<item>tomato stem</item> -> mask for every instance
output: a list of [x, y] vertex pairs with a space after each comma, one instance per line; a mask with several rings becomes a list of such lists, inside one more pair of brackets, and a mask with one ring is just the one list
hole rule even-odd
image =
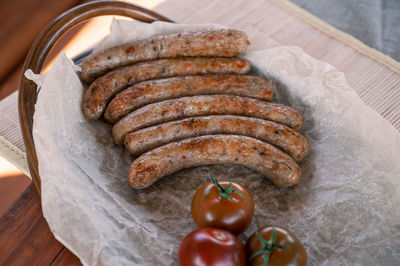
[[264, 254], [264, 266], [268, 265], [269, 258], [271, 253], [273, 249], [281, 249], [286, 251], [287, 252], [288, 251], [286, 247], [276, 244], [276, 229], [273, 225], [272, 230], [272, 235], [270, 239], [268, 241], [262, 237], [262, 236], [257, 230], [255, 233], [259, 240], [262, 246], [262, 248], [253, 253], [250, 257], [249, 260], [250, 261], [260, 254]]
[[237, 193], [241, 197], [244, 199], [244, 198], [243, 194], [239, 191], [235, 189], [232, 189], [232, 184], [233, 183], [229, 182], [229, 185], [225, 188], [220, 185], [217, 180], [212, 174], [210, 177], [210, 178], [213, 183], [217, 188], [220, 192], [220, 197], [224, 199], [234, 200], [233, 199], [231, 196], [232, 193]]

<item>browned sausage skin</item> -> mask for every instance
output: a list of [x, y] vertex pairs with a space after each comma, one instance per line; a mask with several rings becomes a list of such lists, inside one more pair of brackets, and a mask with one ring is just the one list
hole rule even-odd
[[125, 137], [128, 133], [157, 124], [179, 119], [196, 116], [217, 115], [239, 115], [264, 119], [274, 121], [288, 126], [296, 130], [300, 131], [303, 123], [303, 118], [297, 111], [289, 107], [283, 105], [245, 97], [226, 95], [202, 95], [200, 96], [184, 97], [160, 102], [147, 105], [129, 114], [116, 123], [112, 130], [113, 137], [116, 144], [122, 145]]
[[216, 74], [220, 73], [229, 74], [246, 74], [250, 69], [250, 65], [247, 61], [235, 58], [170, 58], [168, 59], [162, 59], [143, 62], [114, 70], [95, 80], [86, 91], [83, 100], [83, 110], [86, 117], [94, 120], [100, 118], [108, 103], [114, 95], [126, 88], [141, 81], [178, 76], [206, 74]]
[[244, 136], [230, 135], [212, 135], [193, 138], [177, 142], [170, 143], [150, 151], [137, 158], [131, 165], [128, 180], [130, 186], [136, 189], [142, 189], [150, 186], [162, 177], [166, 176], [185, 168], [194, 167], [203, 165], [229, 163], [243, 165], [258, 172], [269, 179], [275, 184], [280, 187], [288, 187], [298, 184], [301, 174], [301, 170], [294, 160], [286, 154], [273, 146], [256, 139]]
[[202, 95], [206, 94], [210, 95], [215, 94], [224, 94], [242, 96], [270, 101], [273, 96], [273, 89], [269, 82], [258, 77], [242, 75], [213, 74], [215, 75], [187, 76], [175, 77], [171, 78], [141, 82], [123, 91], [115, 96], [108, 105], [104, 115], [105, 119], [110, 123], [114, 123], [132, 111], [147, 104], [159, 101], [186, 96]]
[[239, 116], [223, 115], [218, 116], [194, 117], [170, 122], [142, 129], [131, 133], [126, 136], [124, 143], [128, 151], [135, 156], [139, 155], [147, 151], [166, 144], [172, 142], [204, 135], [225, 134], [242, 135], [258, 139], [279, 148], [289, 154], [295, 161], [300, 161], [307, 155], [309, 147], [306, 138], [296, 131], [286, 126], [270, 121], [254, 118]]
[[82, 69], [81, 78], [86, 82], [90, 82], [105, 73], [116, 68], [147, 60], [163, 58], [208, 56], [217, 57], [231, 57], [236, 56], [245, 52], [249, 43], [248, 39], [245, 33], [237, 30], [225, 29], [219, 29], [215, 30], [208, 30], [184, 32], [167, 35], [161, 35], [142, 40], [135, 41], [106, 49], [89, 55], [82, 63]]

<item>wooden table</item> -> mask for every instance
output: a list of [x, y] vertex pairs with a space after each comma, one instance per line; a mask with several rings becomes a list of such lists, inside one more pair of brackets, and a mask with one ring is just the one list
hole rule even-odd
[[55, 239], [50, 230], [46, 221], [43, 216], [39, 197], [32, 183], [28, 188], [14, 205], [8, 211], [5, 215], [0, 218], [0, 265], [80, 265], [80, 260]]
[[[63, 265], [68, 264], [79, 265], [80, 261], [57, 241], [52, 234], [42, 214], [40, 200], [37, 193], [31, 184], [22, 195], [0, 219], [0, 265], [23, 265], [30, 264], [35, 265], [56, 264]], [[0, 55], [4, 60], [0, 67], [0, 100], [9, 95], [19, 88], [19, 81], [21, 76], [22, 64], [31, 44], [43, 28], [61, 13], [74, 6], [84, 1], [78, 0], [55, 1], [49, 0], [14, 0], [12, 1], [1, 1], [0, 6], [0, 16], [3, 20], [0, 35]], [[63, 40], [53, 52], [50, 61], [61, 48], [65, 46], [72, 35]], [[14, 187], [10, 187], [11, 190], [18, 190], [15, 186], [25, 187], [25, 181], [21, 181], [17, 184], [13, 183]]]
[[[179, 22], [196, 23], [213, 22], [236, 28], [243, 28], [251, 25], [284, 45], [296, 45], [301, 47], [309, 54], [318, 59], [329, 63], [344, 73], [350, 86], [359, 94], [364, 102], [379, 113], [398, 129], [400, 129], [400, 109], [396, 105], [400, 100], [400, 88], [392, 89], [400, 83], [400, 64], [376, 51], [367, 47], [351, 37], [330, 27], [323, 22], [282, 0], [277, 1], [273, 0], [267, 1], [252, 0], [231, 2], [227, 0], [209, 1], [199, 1], [191, 0], [185, 1], [169, 0], [155, 8], [156, 11]], [[0, 220], [0, 264], [80, 264], [79, 260], [56, 240], [51, 233], [45, 220], [42, 215], [39, 199], [32, 185], [14, 205]]]
[[[81, 265], [80, 260], [54, 238], [42, 213], [40, 198], [32, 183], [0, 219], [0, 265], [44, 265], [48, 264], [57, 265]], [[13, 13], [13, 21], [2, 23], [3, 27], [0, 36], [3, 41], [0, 45], [0, 54], [7, 64], [0, 65], [0, 101], [19, 88], [20, 80], [22, 73], [22, 65], [30, 46], [42, 29], [56, 17], [71, 7], [90, 1], [84, 0], [53, 1], [49, 0], [15, 0], [0, 2], [0, 12], [2, 18], [8, 18], [7, 12]], [[105, 16], [82, 24], [69, 31], [53, 48], [45, 64], [44, 71], [46, 71], [57, 56], [62, 50], [72, 57], [89, 48], [104, 37], [107, 33], [112, 16]], [[163, 0], [123, 0], [151, 9]], [[13, 187], [9, 187], [10, 190], [18, 190], [15, 185], [25, 188], [27, 184], [25, 180], [19, 184], [12, 183]], [[19, 9], [17, 13], [9, 11]], [[25, 20], [25, 24], [17, 23]], [[7, 196], [12, 196], [9, 192]], [[12, 51], [12, 53], [5, 52]]]

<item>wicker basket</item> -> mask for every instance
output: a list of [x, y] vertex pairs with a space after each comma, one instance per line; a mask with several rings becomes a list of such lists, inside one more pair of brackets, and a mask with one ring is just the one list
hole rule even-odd
[[[150, 23], [157, 20], [171, 22], [168, 18], [146, 9], [129, 3], [114, 1], [96, 1], [77, 6], [67, 11], [55, 19], [42, 31], [33, 44], [26, 58], [23, 68], [23, 74], [27, 69], [31, 69], [35, 73], [40, 73], [46, 57], [53, 46], [60, 37], [68, 30], [79, 23], [83, 21], [94, 17], [106, 15], [117, 15], [129, 17], [144, 22]], [[34, 82], [22, 76], [19, 94], [18, 104], [20, 124], [26, 150], [27, 159], [31, 176], [39, 195], [41, 191], [40, 186], [41, 182], [38, 170], [38, 162], [32, 133], [33, 119], [37, 97], [37, 87]], [[83, 55], [87, 56], [88, 52]]]

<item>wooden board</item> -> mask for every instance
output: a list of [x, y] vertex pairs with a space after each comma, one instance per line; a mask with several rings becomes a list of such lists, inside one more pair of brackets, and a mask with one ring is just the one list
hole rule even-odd
[[2, 58], [2, 64], [0, 64], [0, 82], [12, 72], [16, 69], [19, 64], [23, 61], [29, 49], [36, 37], [47, 24], [60, 14], [71, 7], [81, 2], [80, 0], [66, 0], [62, 1], [44, 0], [10, 0], [6, 1], [0, 1], [0, 16], [1, 20], [0, 35], [0, 58]]
[[8, 211], [5, 215], [0, 218], [0, 265], [47, 265], [51, 264], [60, 265], [80, 265], [79, 259], [66, 249], [54, 237], [50, 230], [46, 221], [43, 216], [38, 194], [35, 190], [34, 186], [30, 185], [29, 187], [20, 198]]

